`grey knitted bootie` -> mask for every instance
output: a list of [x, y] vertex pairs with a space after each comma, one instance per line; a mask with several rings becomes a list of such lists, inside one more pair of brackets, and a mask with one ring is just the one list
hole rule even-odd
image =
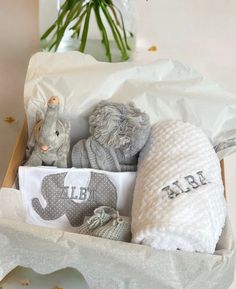
[[129, 217], [123, 217], [119, 216], [119, 212], [112, 208], [103, 206], [95, 209], [93, 216], [85, 219], [84, 223], [78, 228], [78, 233], [83, 234], [114, 240], [119, 241], [129, 242], [131, 239], [131, 221]]
[[117, 216], [118, 217], [112, 220], [111, 220], [103, 226], [97, 227], [93, 232], [93, 236], [95, 236], [99, 237], [113, 240], [118, 241], [130, 242], [131, 238], [131, 223], [130, 218]]
[[84, 223], [80, 226], [78, 228], [78, 233], [83, 234], [89, 235], [93, 235], [93, 230], [98, 227], [101, 226], [102, 226], [108, 222], [114, 217], [112, 216], [116, 216], [116, 210], [110, 207], [104, 206], [102, 206], [94, 210], [94, 215], [91, 217], [85, 217], [84, 219]]

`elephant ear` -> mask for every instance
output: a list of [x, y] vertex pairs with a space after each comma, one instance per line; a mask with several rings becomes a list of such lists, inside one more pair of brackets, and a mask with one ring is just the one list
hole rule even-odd
[[65, 130], [65, 132], [68, 136], [69, 134], [71, 129], [71, 125], [69, 121], [65, 120], [62, 122]]
[[69, 121], [60, 121], [64, 129], [64, 131], [63, 138], [64, 136], [63, 145], [59, 148], [58, 152], [59, 156], [61, 156], [65, 154], [69, 154], [68, 153], [70, 149], [70, 132], [71, 126]]
[[44, 116], [43, 116], [42, 112], [38, 111], [36, 113], [36, 125], [39, 121], [43, 120]]
[[70, 135], [71, 125], [69, 121], [65, 120], [61, 121], [62, 124], [64, 129], [64, 141], [67, 142], [70, 140]]
[[29, 158], [34, 148], [36, 140], [36, 136], [38, 132], [38, 128], [40, 127], [40, 123], [42, 123], [43, 119], [43, 114], [41, 112], [37, 111], [36, 116], [36, 121], [33, 128], [29, 139], [27, 144], [26, 153], [26, 157]]

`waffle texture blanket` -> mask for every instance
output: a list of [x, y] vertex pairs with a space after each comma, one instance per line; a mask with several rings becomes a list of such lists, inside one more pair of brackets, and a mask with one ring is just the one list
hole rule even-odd
[[138, 172], [134, 194], [132, 213], [132, 242], [143, 244], [162, 250], [175, 250], [179, 249], [183, 251], [213, 253], [225, 222], [226, 212], [226, 204], [224, 196], [224, 190], [221, 177], [220, 163], [214, 150], [206, 135], [198, 128], [190, 124], [179, 121], [166, 121], [155, 124], [152, 128], [150, 137], [140, 156], [138, 166]]

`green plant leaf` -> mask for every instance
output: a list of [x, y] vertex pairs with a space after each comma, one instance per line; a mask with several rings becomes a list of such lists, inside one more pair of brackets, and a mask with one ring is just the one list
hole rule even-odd
[[94, 8], [95, 15], [98, 26], [102, 35], [102, 42], [105, 47], [106, 53], [107, 58], [110, 63], [112, 60], [111, 52], [110, 47], [110, 45], [107, 33], [104, 25], [103, 24], [100, 14], [100, 10], [99, 12], [100, 7], [97, 4]]
[[68, 5], [68, 10], [73, 9], [74, 5], [78, 3], [79, 2], [83, 3], [82, 2], [84, 1], [80, 0], [66, 0], [66, 1]]
[[[86, 45], [88, 35], [91, 12], [94, 9], [97, 24], [101, 34], [102, 42], [105, 48], [107, 60], [111, 61], [112, 60], [110, 44], [106, 27], [101, 13], [103, 13], [113, 36], [117, 47], [120, 50], [122, 59], [126, 61], [129, 57], [127, 52], [130, 48], [128, 44], [127, 34], [122, 14], [120, 10], [114, 5], [112, 0], [89, 0], [86, 5], [84, 0], [66, 0], [61, 6], [59, 11], [57, 20], [47, 29], [41, 37], [41, 42], [49, 38], [47, 45], [49, 51], [53, 49], [57, 50], [61, 42], [66, 31], [73, 21], [76, 21], [69, 30], [72, 31], [71, 37], [79, 39], [82, 31], [81, 41], [79, 51], [84, 52]], [[131, 37], [132, 33], [130, 33]]]
[[48, 49], [49, 51], [55, 48], [55, 52], [57, 50], [68, 26], [81, 12], [81, 11], [83, 4], [83, 0], [69, 0], [71, 1], [66, 0], [62, 5], [59, 11], [57, 20], [52, 24], [49, 28], [41, 37], [41, 41], [45, 39], [50, 35], [52, 35], [51, 38], [48, 43]]
[[68, 11], [65, 21], [60, 29], [60, 25], [58, 26], [57, 37], [55, 47], [55, 51], [57, 50], [61, 42], [65, 32], [70, 23], [72, 22], [76, 13], [81, 9], [83, 4], [82, 1], [78, 2], [72, 7], [74, 8]]
[[87, 10], [83, 11], [79, 17], [78, 21], [69, 29], [71, 30], [75, 30], [79, 27], [80, 29], [80, 27], [85, 15], [86, 15], [87, 11], [85, 11]]
[[80, 16], [78, 21], [77, 22], [74, 26], [69, 29], [73, 31], [74, 31], [72, 35], [70, 36], [73, 38], [77, 38], [78, 40], [80, 35], [82, 23], [86, 14], [86, 11], [84, 11]]
[[119, 31], [106, 6], [102, 0], [98, 0], [100, 4], [104, 14], [107, 20], [110, 27], [116, 43], [118, 48], [120, 49], [122, 55], [122, 59], [124, 60], [128, 60], [129, 58], [125, 45]]
[[57, 26], [59, 21], [60, 23], [66, 14], [67, 12], [67, 2], [66, 2], [61, 6], [57, 20], [51, 25], [41, 37], [41, 41], [42, 40], [46, 39]]
[[46, 32], [41, 36], [40, 40], [43, 40], [47, 38], [55, 28], [57, 24], [55, 23], [57, 22], [53, 23], [54, 24], [50, 26], [48, 30], [46, 30]]
[[85, 20], [84, 24], [83, 31], [81, 39], [81, 43], [79, 49], [79, 51], [84, 52], [86, 45], [87, 38], [88, 34], [89, 24], [91, 12], [92, 6], [93, 6], [93, 2], [91, 2], [88, 6]]
[[116, 25], [121, 26], [120, 23], [120, 22], [117, 15], [115, 8], [115, 5], [111, 3], [111, 4], [108, 5], [108, 6], [111, 10], [113, 14], [116, 24]]
[[[127, 38], [126, 30], [123, 17], [122, 13], [118, 7], [114, 5], [113, 6], [112, 8], [111, 7], [112, 5], [111, 5], [108, 7], [112, 9], [112, 11], [114, 13], [113, 11], [117, 10], [120, 16], [121, 22], [123, 24], [119, 25], [121, 24], [116, 24], [120, 26], [123, 32], [124, 42], [125, 40], [126, 48], [129, 50], [131, 50], [130, 46], [129, 46]], [[133, 35], [134, 34], [130, 33], [130, 36], [133, 37]]]

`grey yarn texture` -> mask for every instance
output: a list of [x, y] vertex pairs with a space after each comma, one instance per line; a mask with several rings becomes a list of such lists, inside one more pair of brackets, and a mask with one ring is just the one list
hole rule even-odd
[[85, 218], [84, 222], [78, 229], [78, 233], [83, 234], [89, 235], [97, 237], [109, 239], [113, 240], [118, 241], [130, 242], [131, 238], [131, 218], [122, 216], [123, 217], [119, 216], [119, 212], [112, 208], [104, 206], [94, 209], [94, 215], [89, 218]]
[[147, 141], [150, 131], [150, 124], [149, 117], [146, 113], [142, 112], [131, 103], [127, 104], [110, 102], [108, 101], [101, 101], [94, 109], [89, 118], [90, 136], [87, 140], [84, 139], [75, 144], [72, 150], [72, 166], [80, 168], [91, 168], [117, 172], [126, 171], [136, 171], [138, 153], [139, 153]]
[[32, 201], [32, 205], [37, 214], [44, 220], [48, 220], [48, 221], [57, 219], [64, 215], [67, 217], [72, 227], [76, 227], [82, 224], [85, 216], [91, 216], [96, 208], [102, 205], [110, 206], [116, 208], [117, 202], [117, 190], [111, 181], [105, 174], [99, 173], [91, 172], [91, 176], [88, 190], [93, 193], [93, 198], [88, 200], [81, 203], [78, 203], [69, 198], [64, 189], [64, 180], [67, 173], [62, 173], [50, 175], [45, 177], [42, 182], [42, 186], [41, 191], [43, 196], [47, 203], [46, 207], [43, 208], [38, 198], [34, 198]]

